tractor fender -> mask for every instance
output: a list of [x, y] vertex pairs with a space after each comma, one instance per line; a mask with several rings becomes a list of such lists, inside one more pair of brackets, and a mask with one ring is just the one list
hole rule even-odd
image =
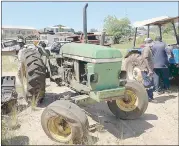
[[121, 69], [122, 71], [126, 71], [126, 64], [125, 66], [126, 60], [130, 55], [135, 54], [141, 54], [141, 49], [130, 49], [130, 51], [129, 49], [127, 53], [124, 57], [122, 63]]
[[129, 49], [127, 53], [124, 57], [124, 58], [128, 58], [130, 55], [136, 53], [134, 54], [138, 53], [136, 54], [141, 54], [142, 49], [130, 49], [130, 51]]

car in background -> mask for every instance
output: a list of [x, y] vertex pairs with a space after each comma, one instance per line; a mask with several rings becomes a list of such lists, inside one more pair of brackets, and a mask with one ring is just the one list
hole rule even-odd
[[20, 46], [18, 45], [17, 40], [2, 40], [1, 45], [1, 51], [19, 51], [20, 50]]

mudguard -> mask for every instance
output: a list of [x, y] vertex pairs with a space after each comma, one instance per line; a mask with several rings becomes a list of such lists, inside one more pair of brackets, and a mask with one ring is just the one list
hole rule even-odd
[[126, 58], [132, 54], [135, 53], [141, 54], [142, 49], [140, 48], [136, 48], [132, 49], [128, 49], [128, 51], [124, 58]]

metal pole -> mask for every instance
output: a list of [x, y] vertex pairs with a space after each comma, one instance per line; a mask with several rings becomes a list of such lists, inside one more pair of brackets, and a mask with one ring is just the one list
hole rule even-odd
[[147, 34], [147, 38], [151, 37], [150, 36], [149, 33], [150, 29], [150, 25], [148, 25]]
[[157, 25], [159, 26], [159, 31], [161, 39], [162, 41], [162, 34], [161, 25]]
[[179, 38], [178, 38], [175, 26], [174, 22], [172, 22], [173, 27], [175, 36], [176, 38], [177, 44], [179, 44]]
[[87, 43], [87, 14], [86, 10], [88, 6], [88, 2], [83, 9], [83, 26], [84, 38], [84, 42]]
[[105, 32], [103, 31], [101, 35], [100, 45], [103, 46], [104, 46], [105, 38]]
[[137, 27], [135, 29], [135, 33], [134, 40], [133, 49], [135, 46], [137, 33]]

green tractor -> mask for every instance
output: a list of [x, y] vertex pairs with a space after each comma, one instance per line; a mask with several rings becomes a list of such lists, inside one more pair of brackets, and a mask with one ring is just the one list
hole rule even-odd
[[[26, 49], [24, 52], [24, 76], [25, 80], [24, 84], [27, 102], [31, 102], [34, 96], [38, 102], [43, 102], [43, 98], [45, 93], [45, 84], [46, 78], [50, 78], [51, 82], [55, 82], [60, 86], [66, 86], [75, 91], [78, 95], [65, 98], [55, 101], [46, 107], [41, 116], [41, 124], [44, 131], [48, 137], [55, 141], [65, 143], [72, 142], [78, 144], [83, 143], [88, 133], [89, 123], [84, 111], [77, 105], [91, 104], [104, 101], [106, 102], [111, 112], [117, 117], [124, 119], [134, 119], [138, 118], [146, 111], [148, 104], [148, 97], [145, 88], [139, 83], [135, 81], [130, 81], [126, 80], [126, 72], [121, 72], [122, 59], [122, 55], [120, 51], [116, 49], [100, 45], [88, 44], [87, 35], [86, 11], [88, 4], [86, 4], [84, 8], [84, 25], [85, 43], [67, 43], [60, 47], [58, 51], [57, 47], [48, 51], [37, 45], [38, 49]], [[43, 61], [42, 56], [46, 56]]]

